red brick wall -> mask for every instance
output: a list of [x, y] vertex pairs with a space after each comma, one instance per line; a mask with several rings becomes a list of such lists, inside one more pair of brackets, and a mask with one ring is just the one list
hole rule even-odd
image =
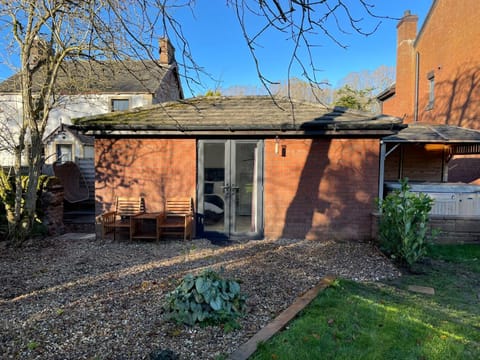
[[145, 196], [147, 211], [159, 211], [163, 209], [164, 200], [169, 197], [190, 196], [195, 200], [196, 182], [196, 139], [96, 139], [95, 144], [95, 161], [96, 169], [95, 192], [98, 213], [109, 210], [116, 196]]
[[[480, 111], [480, 48], [477, 44], [480, 37], [480, 27], [478, 23], [478, 16], [480, 12], [480, 0], [437, 0], [432, 8], [414, 47], [409, 50], [407, 46], [402, 47], [398, 40], [396, 92], [395, 96], [385, 101], [383, 105], [385, 113], [402, 117], [406, 113], [405, 122], [413, 122], [415, 85], [415, 53], [419, 52], [419, 78], [418, 121], [422, 122], [447, 124], [480, 129], [480, 122], [478, 118]], [[429, 78], [433, 74], [435, 85], [434, 89], [435, 95], [434, 107], [429, 107]], [[398, 39], [404, 38], [407, 32], [399, 22]]]
[[379, 144], [378, 140], [353, 139], [352, 140], [340, 139], [296, 140], [281, 140], [280, 145], [286, 145], [286, 157], [275, 153], [275, 140], [265, 140], [265, 182], [264, 186], [265, 234], [268, 238], [290, 237], [316, 239], [331, 236], [354, 239], [365, 239], [370, 237], [371, 220], [370, 215], [374, 207], [374, 200], [378, 193], [378, 182]]
[[[419, 181], [442, 182], [442, 173], [443, 151], [438, 145], [410, 144], [399, 147], [386, 158], [385, 165], [385, 181], [396, 181], [407, 176], [410, 181]], [[403, 152], [403, 171], [401, 174], [399, 171], [402, 150]]]
[[[264, 201], [265, 235], [269, 238], [290, 237], [316, 239], [334, 236], [338, 238], [365, 239], [370, 237], [371, 219], [370, 214], [374, 208], [374, 200], [378, 193], [378, 158], [379, 140], [351, 139], [294, 140], [281, 140], [280, 145], [286, 145], [286, 157], [275, 153], [275, 140], [265, 140]], [[150, 139], [146, 140], [128, 139], [97, 139], [95, 143], [96, 155], [96, 187], [97, 213], [109, 209], [116, 196], [145, 196], [148, 211], [162, 211], [164, 198], [182, 195], [195, 198], [196, 184], [196, 142], [192, 139]]]
[[[449, 0], [438, 0], [432, 11], [424, 29], [416, 44], [416, 49], [420, 53], [419, 84], [419, 121], [433, 123], [440, 123], [480, 129], [480, 47], [478, 43], [480, 36], [479, 16], [480, 12], [480, 0], [465, 0], [461, 1]], [[429, 86], [427, 76], [430, 72], [434, 75], [435, 87], [435, 101], [432, 109], [428, 109]]]

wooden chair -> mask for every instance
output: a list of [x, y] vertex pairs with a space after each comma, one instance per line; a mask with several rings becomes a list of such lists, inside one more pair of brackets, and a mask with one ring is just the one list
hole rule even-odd
[[166, 201], [165, 208], [165, 217], [159, 226], [161, 234], [161, 236], [166, 235], [182, 235], [185, 241], [188, 237], [191, 241], [193, 232], [193, 204], [191, 198], [173, 198]]
[[145, 203], [143, 197], [134, 198], [128, 197], [116, 197], [116, 203], [115, 210], [103, 213], [100, 218], [102, 225], [102, 240], [106, 233], [113, 232], [115, 238], [116, 231], [120, 229], [128, 229], [130, 232], [131, 226], [131, 217], [145, 212]]

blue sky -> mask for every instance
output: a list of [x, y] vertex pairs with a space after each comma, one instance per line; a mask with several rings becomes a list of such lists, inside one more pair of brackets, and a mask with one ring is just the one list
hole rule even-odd
[[[225, 5], [225, 0], [198, 0], [194, 9], [195, 19], [189, 14], [180, 14], [185, 35], [188, 37], [195, 60], [218, 81], [210, 80], [204, 76], [203, 81], [207, 89], [224, 88], [237, 85], [260, 87], [254, 63], [243, 37], [233, 10]], [[321, 71], [317, 74], [320, 80], [327, 79], [334, 88], [341, 79], [352, 71], [373, 70], [381, 65], [395, 66], [396, 54], [396, 27], [398, 19], [369, 19], [361, 24], [366, 30], [373, 28], [378, 21], [382, 21], [377, 31], [368, 37], [356, 34], [352, 31], [349, 35], [340, 36], [342, 43], [348, 45], [348, 49], [343, 49], [327, 38], [319, 34], [315, 41], [319, 46], [314, 54], [316, 65]], [[270, 80], [281, 81], [287, 78], [287, 70], [290, 51], [284, 34], [270, 34], [259, 41], [261, 48], [261, 68]], [[377, 14], [400, 19], [407, 9], [419, 16], [419, 30], [433, 0], [366, 0], [375, 6], [372, 10]], [[359, 0], [347, 0], [346, 3], [351, 3], [358, 7]], [[300, 76], [299, 71], [292, 75]], [[187, 88], [186, 95], [191, 95]]]

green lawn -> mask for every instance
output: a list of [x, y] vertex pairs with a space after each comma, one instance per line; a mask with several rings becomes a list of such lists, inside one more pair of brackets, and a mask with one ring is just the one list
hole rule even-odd
[[[266, 343], [262, 344], [251, 359], [437, 359], [480, 359], [480, 245], [463, 245], [461, 246], [435, 246], [429, 251], [429, 256], [419, 268], [420, 274], [407, 274], [396, 280], [380, 283], [357, 283], [350, 281], [340, 280], [322, 293], [282, 332]], [[435, 296], [411, 292], [407, 289], [409, 285], [427, 286], [435, 288]]]

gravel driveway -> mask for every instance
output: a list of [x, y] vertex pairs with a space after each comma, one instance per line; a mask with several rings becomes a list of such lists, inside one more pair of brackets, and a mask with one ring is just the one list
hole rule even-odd
[[[67, 234], [59, 237], [42, 240], [41, 246], [34, 244], [20, 250], [0, 249], [0, 354], [6, 359], [148, 359], [150, 353], [171, 348], [182, 359], [218, 359], [232, 352], [293, 302], [295, 298], [316, 284], [326, 273], [360, 281], [368, 281], [400, 276], [395, 267], [370, 244], [349, 242], [293, 240], [261, 240], [218, 246], [204, 239], [185, 243], [172, 240], [159, 243], [98, 240], [91, 234]], [[218, 327], [187, 327], [166, 322], [162, 308], [164, 295], [173, 289], [179, 280], [189, 272], [196, 272], [208, 267], [218, 269], [223, 268], [224, 276], [239, 280], [243, 291], [247, 295], [248, 314], [240, 321], [241, 329], [226, 333]]]

